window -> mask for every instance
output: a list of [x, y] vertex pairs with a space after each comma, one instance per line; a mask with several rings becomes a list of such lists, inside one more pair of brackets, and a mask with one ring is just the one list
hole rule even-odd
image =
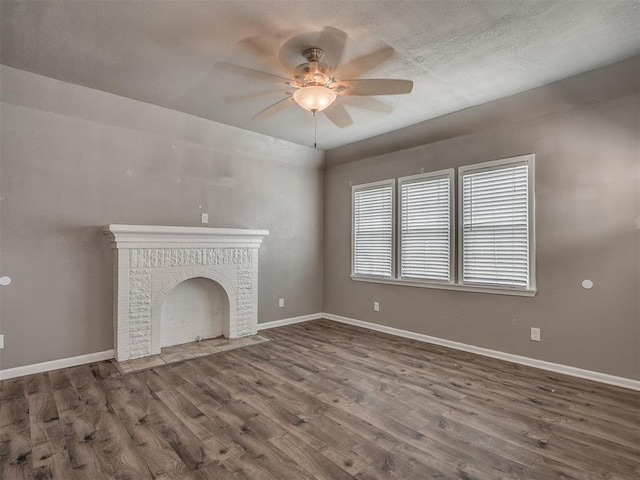
[[528, 156], [526, 158], [512, 159], [459, 168], [460, 217], [461, 273], [461, 283], [521, 288], [527, 289], [531, 286], [530, 252], [531, 242], [531, 226], [530, 195], [531, 185], [529, 172], [531, 160]]
[[[535, 293], [534, 190], [534, 154], [457, 168], [457, 197], [454, 190], [454, 169], [398, 178], [398, 219], [396, 223], [394, 201], [395, 179], [352, 187], [353, 225], [352, 277], [356, 280], [438, 288], [531, 296]], [[397, 237], [397, 252], [394, 241]]]
[[452, 189], [454, 170], [449, 170], [424, 174], [398, 179], [400, 192], [400, 277], [404, 279], [413, 279], [428, 280], [448, 283], [452, 281], [452, 248], [453, 244], [452, 213]]
[[365, 275], [386, 278], [392, 278], [393, 272], [393, 260], [394, 244], [393, 240], [394, 224], [394, 181], [390, 180], [352, 187], [353, 213], [353, 261], [352, 270], [354, 274]]

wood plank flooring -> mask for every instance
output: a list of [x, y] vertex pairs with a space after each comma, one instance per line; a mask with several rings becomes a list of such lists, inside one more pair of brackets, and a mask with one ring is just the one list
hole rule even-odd
[[54, 371], [0, 382], [0, 479], [119, 479], [267, 480], [426, 479], [640, 479], [640, 393], [626, 390], [327, 321], [322, 320], [265, 331], [272, 341], [122, 375], [110, 361]]

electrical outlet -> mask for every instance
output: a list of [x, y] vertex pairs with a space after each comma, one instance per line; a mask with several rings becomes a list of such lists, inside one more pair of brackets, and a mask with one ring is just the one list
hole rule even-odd
[[4, 347], [4, 335], [0, 335], [0, 349], [3, 349]]
[[373, 303], [373, 305], [374, 311], [379, 312], [380, 310], [379, 301], [378, 303], [377, 301]]
[[201, 223], [203, 224], [207, 224], [208, 222], [208, 213], [201, 213]]
[[531, 327], [531, 340], [534, 341], [541, 341], [541, 332], [540, 328]]
[[279, 306], [280, 308], [284, 307], [285, 303], [284, 302], [284, 298], [280, 298], [279, 301]]

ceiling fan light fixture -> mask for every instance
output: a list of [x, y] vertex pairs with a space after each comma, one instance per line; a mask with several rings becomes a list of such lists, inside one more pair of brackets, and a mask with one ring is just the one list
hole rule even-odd
[[336, 92], [329, 88], [324, 86], [314, 85], [299, 88], [294, 92], [293, 97], [294, 101], [301, 107], [306, 110], [313, 112], [313, 113], [322, 111], [331, 105], [335, 100], [337, 96]]

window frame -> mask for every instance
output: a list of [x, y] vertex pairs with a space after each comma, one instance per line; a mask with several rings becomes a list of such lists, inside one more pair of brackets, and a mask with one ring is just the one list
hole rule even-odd
[[[536, 272], [535, 201], [535, 154], [526, 154], [517, 156], [448, 169], [389, 179], [351, 186], [351, 279], [356, 281], [447, 290], [504, 295], [532, 297], [537, 294]], [[491, 284], [463, 283], [463, 219], [462, 190], [463, 173], [475, 170], [491, 169], [510, 164], [527, 164], [528, 168], [527, 184], [528, 190], [529, 252], [529, 288]], [[399, 223], [401, 203], [401, 182], [411, 179], [441, 174], [451, 170], [452, 180], [450, 185], [451, 231], [450, 243], [452, 242], [450, 253], [451, 273], [449, 283], [433, 280], [401, 277], [401, 254], [400, 245], [401, 227]], [[354, 273], [355, 265], [355, 191], [391, 184], [392, 190], [392, 259], [391, 277]]]
[[[396, 267], [396, 280], [406, 282], [415, 282], [428, 284], [453, 285], [456, 283], [455, 253], [455, 237], [456, 233], [455, 228], [455, 169], [450, 168], [436, 171], [401, 177], [397, 178], [397, 207], [398, 215], [396, 227], [397, 244]], [[449, 281], [444, 281], [429, 279], [423, 279], [412, 277], [404, 277], [402, 274], [402, 248], [403, 244], [402, 225], [402, 185], [408, 183], [418, 183], [422, 180], [435, 179], [438, 178], [447, 178], [449, 182]]]
[[[366, 183], [367, 184], [352, 185], [351, 190], [351, 278], [356, 279], [366, 279], [372, 281], [392, 280], [396, 278], [397, 268], [396, 256], [397, 248], [397, 241], [395, 231], [397, 219], [396, 188], [396, 182], [394, 178], [384, 180]], [[389, 185], [392, 187], [391, 200], [392, 204], [391, 208], [392, 212], [392, 233], [391, 270], [391, 277], [377, 275], [365, 274], [355, 272], [355, 263], [356, 259], [355, 250], [355, 191], [368, 190]]]
[[[457, 214], [457, 239], [458, 239], [456, 256], [457, 266], [457, 284], [463, 287], [480, 291], [489, 290], [500, 290], [512, 292], [536, 293], [536, 287], [535, 224], [535, 154], [527, 154], [508, 158], [458, 167], [457, 200], [456, 210]], [[465, 283], [463, 274], [464, 264], [464, 249], [463, 186], [464, 173], [498, 170], [505, 166], [518, 166], [527, 165], [528, 215], [529, 273], [529, 287], [510, 286], [487, 283]]]

